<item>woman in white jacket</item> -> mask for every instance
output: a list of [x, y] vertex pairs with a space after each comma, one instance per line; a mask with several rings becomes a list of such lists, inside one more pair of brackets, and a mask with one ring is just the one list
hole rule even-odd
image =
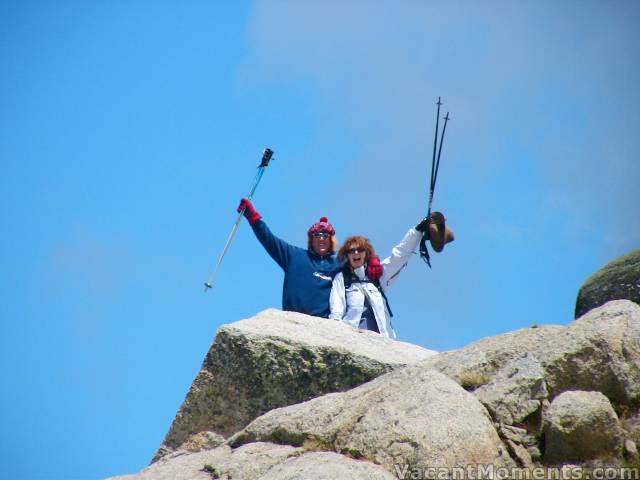
[[391, 255], [382, 261], [383, 273], [378, 282], [370, 280], [365, 273], [368, 262], [375, 257], [375, 252], [368, 239], [361, 236], [353, 236], [346, 239], [337, 256], [341, 260], [347, 260], [342, 270], [334, 278], [330, 295], [330, 314], [329, 318], [346, 322], [355, 328], [365, 329], [377, 332], [384, 336], [395, 339], [396, 335], [391, 322], [391, 312], [387, 302], [385, 292], [404, 268], [424, 235], [428, 239], [436, 252], [441, 252], [445, 244], [454, 240], [453, 232], [445, 225], [445, 219], [441, 212], [432, 212], [430, 221], [425, 218], [416, 227], [409, 230], [399, 244], [392, 249]]
[[367, 238], [360, 236], [354, 236], [347, 238], [338, 253], [338, 258], [347, 260], [342, 271], [334, 278], [330, 295], [330, 314], [329, 318], [343, 321], [354, 327], [375, 331], [384, 336], [395, 339], [396, 335], [391, 324], [391, 313], [386, 300], [385, 293], [388, 288], [405, 266], [422, 238], [422, 232], [412, 228], [407, 233], [399, 244], [392, 249], [391, 255], [382, 261], [383, 274], [378, 283], [366, 277], [365, 271], [368, 260], [375, 256], [374, 250]]

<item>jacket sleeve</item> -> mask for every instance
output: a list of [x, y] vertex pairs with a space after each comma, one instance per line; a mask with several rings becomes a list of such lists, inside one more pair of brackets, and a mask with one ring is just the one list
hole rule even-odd
[[328, 318], [341, 321], [345, 315], [346, 309], [346, 303], [344, 279], [342, 272], [339, 272], [335, 277], [332, 283], [332, 286], [330, 294], [330, 314]]
[[275, 236], [269, 229], [264, 221], [260, 220], [252, 226], [254, 233], [259, 241], [268, 253], [276, 262], [285, 271], [293, 255], [294, 251], [297, 247], [293, 246], [281, 239]]
[[412, 227], [405, 235], [399, 244], [393, 248], [390, 256], [386, 258], [381, 262], [383, 266], [383, 274], [380, 280], [381, 287], [385, 290], [394, 282], [398, 275], [405, 267], [419, 244], [422, 234]]

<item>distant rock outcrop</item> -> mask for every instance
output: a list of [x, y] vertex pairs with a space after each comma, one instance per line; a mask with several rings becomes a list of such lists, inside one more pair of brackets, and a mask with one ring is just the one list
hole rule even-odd
[[626, 299], [640, 305], [640, 250], [636, 250], [610, 262], [588, 278], [579, 290], [576, 303], [575, 314], [576, 319], [592, 309], [602, 305], [611, 300]]
[[438, 354], [413, 345], [400, 343], [329, 320], [273, 310], [221, 328], [153, 464], [134, 476], [117, 477], [121, 480], [202, 480], [217, 479], [250, 480], [431, 478], [479, 478], [481, 472], [493, 478], [506, 478], [494, 470], [513, 472], [510, 478], [551, 478], [547, 476], [526, 477], [524, 471], [539, 468], [591, 468], [595, 465], [639, 466], [638, 447], [640, 439], [640, 306], [628, 300], [615, 300], [598, 307], [565, 326], [551, 325], [525, 329], [482, 339], [458, 350]]

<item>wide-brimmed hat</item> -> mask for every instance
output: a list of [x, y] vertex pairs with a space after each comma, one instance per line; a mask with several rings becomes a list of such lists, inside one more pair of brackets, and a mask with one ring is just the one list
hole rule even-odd
[[429, 224], [428, 231], [429, 239], [432, 247], [435, 252], [441, 252], [446, 244], [454, 241], [455, 237], [453, 231], [446, 226], [444, 215], [440, 212], [432, 212], [430, 218], [431, 220]]

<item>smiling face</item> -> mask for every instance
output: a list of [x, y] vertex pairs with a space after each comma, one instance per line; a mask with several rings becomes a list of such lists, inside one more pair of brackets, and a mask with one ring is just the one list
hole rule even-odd
[[350, 267], [354, 270], [364, 265], [366, 261], [366, 250], [362, 246], [355, 244], [351, 244], [346, 251], [348, 260]]
[[367, 264], [368, 259], [375, 257], [375, 251], [367, 238], [363, 236], [356, 235], [348, 237], [338, 252], [338, 259], [347, 263], [352, 270], [355, 270]]
[[327, 255], [331, 250], [332, 245], [330, 235], [326, 233], [314, 233], [311, 237], [311, 247], [315, 253], [321, 256]]

